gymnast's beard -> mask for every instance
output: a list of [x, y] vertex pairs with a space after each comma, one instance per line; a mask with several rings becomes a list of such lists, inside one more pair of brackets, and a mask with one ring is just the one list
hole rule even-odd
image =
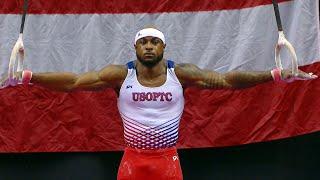
[[144, 59], [140, 56], [137, 54], [136, 55], [139, 62], [143, 65], [149, 68], [151, 68], [158, 64], [163, 58], [163, 53], [161, 54], [160, 55], [155, 57], [151, 60], [148, 60], [148, 61]]

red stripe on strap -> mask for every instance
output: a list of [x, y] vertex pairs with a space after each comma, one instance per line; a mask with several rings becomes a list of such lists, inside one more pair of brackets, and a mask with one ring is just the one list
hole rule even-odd
[[[271, 0], [182, 0], [133, 0], [29, 0], [29, 5], [28, 14], [73, 14], [112, 13], [151, 13], [174, 12], [185, 12], [208, 11], [220, 10], [239, 9], [271, 4]], [[23, 0], [0, 0], [0, 14], [22, 14]], [[277, 0], [280, 2], [291, 1], [289, 0]]]

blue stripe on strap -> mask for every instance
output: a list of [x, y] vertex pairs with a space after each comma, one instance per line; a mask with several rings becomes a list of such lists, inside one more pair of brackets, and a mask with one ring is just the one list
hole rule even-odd
[[134, 69], [134, 62], [132, 61], [128, 62], [127, 65], [128, 69]]
[[168, 69], [169, 68], [174, 68], [174, 62], [170, 60], [167, 60]]

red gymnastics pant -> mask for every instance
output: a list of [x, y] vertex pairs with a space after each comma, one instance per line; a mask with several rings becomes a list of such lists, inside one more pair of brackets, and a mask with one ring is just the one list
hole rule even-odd
[[118, 180], [182, 180], [183, 178], [179, 160], [176, 148], [172, 147], [164, 149], [154, 150], [149, 150], [137, 149], [126, 147], [124, 153], [118, 172]]

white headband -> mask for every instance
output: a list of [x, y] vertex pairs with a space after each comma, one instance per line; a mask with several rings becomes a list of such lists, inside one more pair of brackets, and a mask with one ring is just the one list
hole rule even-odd
[[137, 41], [137, 40], [141, 39], [141, 38], [149, 36], [156, 37], [162, 40], [165, 45], [165, 39], [164, 34], [160, 31], [156, 29], [152, 28], [146, 28], [144, 29], [143, 29], [138, 32], [137, 33], [135, 37], [135, 45]]

